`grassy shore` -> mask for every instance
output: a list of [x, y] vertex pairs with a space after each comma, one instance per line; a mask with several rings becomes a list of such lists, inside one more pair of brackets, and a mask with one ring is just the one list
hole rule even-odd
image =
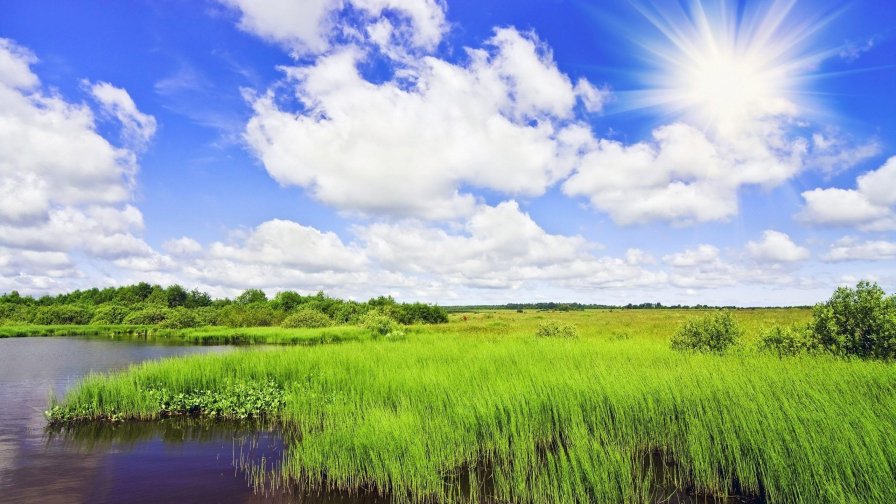
[[310, 329], [304, 328], [260, 327], [243, 328], [221, 327], [208, 327], [184, 329], [168, 329], [151, 326], [131, 325], [27, 325], [23, 326], [0, 326], [0, 338], [19, 337], [73, 336], [106, 338], [180, 344], [238, 344], [309, 345], [359, 340], [370, 336], [361, 327], [343, 326]]
[[[273, 480], [344, 489], [375, 489], [406, 501], [499, 500], [509, 502], [653, 502], [656, 454], [674, 463], [663, 477], [675, 486], [690, 486], [711, 494], [759, 494], [772, 503], [896, 503], [896, 365], [821, 357], [778, 358], [754, 352], [750, 342], [762, 327], [808, 320], [807, 310], [738, 311], [735, 315], [746, 329], [746, 346], [725, 356], [680, 353], [670, 350], [668, 339], [681, 321], [699, 314], [692, 311], [618, 310], [559, 313], [506, 312], [453, 315], [449, 325], [416, 328], [399, 340], [360, 340], [342, 344], [188, 357], [141, 364], [121, 373], [89, 376], [54, 409], [56, 419], [152, 419], [186, 413], [202, 415], [207, 404], [218, 417], [264, 416], [279, 421], [288, 450]], [[547, 319], [578, 325], [579, 339], [535, 338], [536, 325]]]

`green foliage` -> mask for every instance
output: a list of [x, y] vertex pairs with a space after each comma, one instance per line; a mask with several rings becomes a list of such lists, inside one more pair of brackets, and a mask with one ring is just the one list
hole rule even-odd
[[272, 305], [276, 308], [283, 311], [288, 312], [296, 310], [305, 300], [301, 295], [293, 291], [283, 291], [277, 293], [275, 297], [272, 301]]
[[671, 340], [671, 345], [674, 350], [722, 353], [738, 343], [743, 332], [734, 318], [729, 311], [718, 311], [697, 319], [689, 319], [678, 331]]
[[123, 323], [131, 325], [153, 325], [163, 323], [171, 312], [168, 308], [158, 305], [147, 305], [142, 308], [130, 313], [124, 318]]
[[538, 324], [535, 335], [541, 337], [564, 338], [577, 338], [579, 335], [578, 328], [573, 324], [565, 324], [552, 320]]
[[169, 310], [166, 314], [166, 318], [159, 323], [159, 327], [173, 329], [181, 329], [197, 327], [201, 325], [201, 322], [193, 310], [189, 310], [183, 307], [178, 307]]
[[369, 331], [374, 338], [387, 337], [399, 337], [403, 336], [399, 323], [393, 318], [383, 312], [376, 310], [370, 310], [360, 319], [360, 325]]
[[437, 306], [420, 303], [411, 303], [409, 304], [397, 304], [392, 306], [391, 310], [395, 319], [400, 323], [405, 325], [418, 324], [433, 324], [444, 323], [448, 321], [448, 315], [445, 309]]
[[820, 346], [835, 354], [864, 358], [885, 359], [896, 358], [896, 295], [886, 296], [884, 292], [878, 285], [864, 281], [858, 283], [855, 289], [843, 287], [838, 288], [827, 302], [816, 305], [813, 311], [812, 330]]
[[234, 300], [236, 304], [243, 305], [256, 304], [263, 303], [267, 300], [267, 296], [262, 290], [258, 289], [247, 289], [242, 293]]
[[217, 320], [219, 324], [231, 327], [265, 327], [278, 325], [284, 317], [284, 313], [273, 308], [266, 303], [253, 303], [249, 304], [232, 304], [219, 309]]
[[815, 353], [820, 349], [817, 340], [811, 332], [811, 328], [804, 324], [801, 325], [781, 326], [776, 326], [761, 333], [757, 342], [757, 348], [761, 351], [772, 353], [780, 357], [785, 356], [792, 356], [810, 353]]
[[114, 303], [107, 303], [97, 307], [89, 324], [96, 325], [113, 325], [122, 324], [130, 311], [129, 308], [123, 305]]
[[326, 314], [318, 310], [307, 308], [302, 308], [288, 315], [280, 324], [282, 327], [293, 328], [316, 328], [327, 327], [333, 325], [333, 320]]
[[35, 324], [44, 325], [77, 324], [84, 325], [89, 324], [93, 316], [92, 310], [86, 307], [77, 305], [60, 305], [56, 306], [43, 306], [38, 308], [35, 312], [31, 322]]
[[186, 305], [188, 297], [188, 292], [181, 286], [176, 284], [168, 287], [165, 291], [166, 300], [168, 308], [182, 307]]

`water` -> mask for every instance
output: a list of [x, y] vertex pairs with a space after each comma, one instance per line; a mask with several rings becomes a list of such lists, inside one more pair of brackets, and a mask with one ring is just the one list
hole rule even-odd
[[[87, 436], [49, 436], [45, 431], [46, 424], [43, 414], [51, 391], [59, 397], [87, 373], [121, 369], [132, 363], [169, 356], [234, 351], [232, 347], [214, 346], [166, 346], [95, 339], [49, 337], [0, 339], [0, 503], [135, 502], [253, 502], [262, 498], [254, 495], [243, 474], [234, 467], [234, 455], [246, 449], [247, 433], [223, 426], [213, 429], [186, 429], [172, 424], [137, 426], [127, 433], [98, 430]], [[279, 450], [275, 436], [253, 433], [256, 452]]]

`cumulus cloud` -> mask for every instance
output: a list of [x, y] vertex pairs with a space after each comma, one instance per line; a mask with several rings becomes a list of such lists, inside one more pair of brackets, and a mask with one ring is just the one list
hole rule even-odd
[[746, 248], [751, 257], [761, 262], [780, 263], [789, 263], [809, 259], [810, 253], [807, 248], [795, 244], [787, 234], [773, 230], [765, 230], [760, 241], [749, 241]]
[[[595, 246], [579, 236], [552, 235], [546, 232], [511, 200], [493, 207], [481, 205], [460, 232], [453, 232], [419, 223], [375, 224], [357, 231], [370, 257], [389, 270], [409, 274], [436, 275], [441, 281], [465, 287], [518, 288], [530, 282], [549, 282], [574, 287], [595, 286], [634, 286], [664, 281], [663, 276], [642, 269], [639, 261], [595, 256], [592, 250]], [[633, 252], [632, 258], [640, 253]]]
[[825, 260], [830, 261], [870, 261], [891, 260], [896, 259], [896, 242], [884, 240], [871, 240], [861, 241], [854, 237], [848, 236], [841, 239], [832, 244], [827, 255], [825, 256]]
[[819, 188], [801, 193], [806, 203], [803, 209], [797, 216], [798, 219], [809, 224], [833, 226], [855, 226], [862, 230], [871, 231], [883, 231], [896, 229], [896, 213], [893, 208], [896, 204], [896, 157], [890, 157], [881, 168], [867, 172], [857, 178], [856, 189], [828, 188]]
[[288, 78], [295, 84], [303, 109], [298, 112], [281, 109], [272, 91], [253, 100], [254, 116], [247, 125], [246, 139], [271, 176], [282, 184], [304, 186], [318, 200], [340, 209], [393, 217], [414, 216], [433, 219], [448, 219], [471, 215], [478, 203], [472, 193], [462, 191], [462, 187], [485, 188], [513, 195], [537, 196], [573, 169], [580, 150], [593, 139], [587, 127], [572, 121], [577, 98], [574, 84], [561, 72], [538, 40], [509, 28], [497, 30], [484, 49], [468, 49], [468, 61], [461, 66], [428, 56], [393, 80], [377, 84], [364, 79], [357, 68], [363, 55], [358, 49], [344, 49], [318, 59], [313, 65], [286, 69]]
[[[3, 250], [4, 275], [18, 280], [6, 283], [24, 287], [57, 286], [63, 274], [74, 280], [85, 275], [71, 262], [69, 253], [77, 252], [93, 257], [111, 259], [152, 253], [150, 247], [135, 234], [143, 229], [142, 213], [130, 204], [137, 166], [136, 146], [118, 147], [98, 133], [94, 111], [85, 104], [73, 103], [56, 93], [45, 91], [30, 66], [38, 60], [31, 52], [6, 39], [0, 39], [0, 246]], [[100, 82], [89, 89], [105, 112], [121, 122], [123, 136], [143, 145], [155, 131], [155, 119], [140, 112], [126, 91]]]
[[687, 124], [677, 123], [660, 127], [653, 131], [652, 140], [628, 145], [612, 140], [600, 139], [593, 148], [585, 152], [574, 174], [563, 183], [563, 191], [568, 195], [586, 197], [594, 208], [606, 212], [617, 224], [626, 225], [660, 220], [683, 225], [713, 221], [726, 221], [738, 213], [738, 189], [745, 185], [775, 186], [800, 171], [807, 146], [805, 140], [789, 137], [777, 120], [755, 121], [751, 127], [732, 132], [702, 131]]
[[[384, 46], [393, 43], [426, 49], [432, 49], [438, 44], [447, 28], [444, 4], [434, 0], [220, 0], [223, 4], [240, 11], [239, 27], [243, 30], [284, 46], [296, 55], [325, 53], [336, 41], [368, 34], [373, 42]], [[340, 16], [354, 15], [362, 17], [355, 22], [362, 28], [353, 30], [337, 22]], [[407, 21], [396, 26], [381, 17], [388, 12]]]
[[138, 110], [135, 103], [126, 90], [114, 86], [107, 82], [99, 82], [90, 85], [90, 90], [95, 99], [101, 104], [103, 110], [115, 117], [122, 124], [122, 134], [128, 144], [137, 149], [144, 149], [155, 133], [157, 125], [154, 117]]
[[752, 284], [795, 287], [812, 282], [794, 275], [780, 263], [801, 255], [801, 250], [787, 250], [785, 254], [779, 249], [773, 249], [769, 244], [780, 246], [784, 240], [779, 236], [765, 234], [763, 242], [749, 242], [747, 249], [756, 248], [764, 257], [754, 264], [745, 263], [734, 258], [725, 258], [718, 247], [706, 243], [684, 251], [663, 256], [662, 261], [670, 267], [669, 282], [672, 286], [689, 289], [712, 289], [730, 286], [742, 286]]
[[511, 200], [493, 207], [481, 205], [462, 227], [445, 229], [418, 220], [357, 226], [353, 231], [357, 241], [347, 242], [336, 235], [294, 222], [276, 219], [264, 222], [251, 229], [234, 232], [230, 240], [203, 246], [188, 237], [166, 242], [167, 255], [159, 253], [125, 257], [115, 261], [116, 266], [131, 271], [140, 278], [171, 278], [192, 285], [201, 285], [214, 292], [229, 294], [250, 286], [271, 290], [294, 289], [306, 292], [320, 290], [350, 296], [393, 293], [408, 299], [445, 299], [466, 292], [496, 289], [574, 289], [652, 287], [665, 285], [666, 274], [644, 268], [654, 260], [644, 252], [632, 248], [624, 258], [601, 257], [594, 254], [595, 246], [581, 237], [548, 234]]

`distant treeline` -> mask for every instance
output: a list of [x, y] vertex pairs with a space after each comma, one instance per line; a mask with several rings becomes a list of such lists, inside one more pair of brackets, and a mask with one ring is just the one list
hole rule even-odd
[[[647, 303], [619, 305], [571, 303], [540, 302], [538, 303], [510, 303], [502, 305], [477, 305], [455, 306], [445, 306], [446, 310], [453, 313], [482, 310], [526, 310], [549, 311], [581, 311], [589, 309], [690, 309], [696, 310], [715, 309], [752, 309], [761, 307], [745, 308], [740, 308], [733, 306], [723, 306], [699, 304], [695, 305], [664, 305], [660, 303]], [[809, 308], [809, 306], [795, 306], [792, 308]]]
[[328, 325], [359, 323], [368, 314], [385, 315], [402, 324], [447, 322], [447, 311], [441, 307], [420, 303], [398, 303], [391, 297], [382, 296], [362, 302], [332, 298], [319, 291], [316, 295], [302, 295], [293, 291], [283, 291], [270, 298], [260, 289], [248, 289], [234, 299], [214, 299], [207, 293], [196, 289], [188, 290], [179, 285], [164, 286], [141, 283], [120, 287], [96, 288], [40, 297], [23, 296], [15, 291], [0, 296], [0, 324], [9, 325], [16, 324], [59, 325], [73, 324], [130, 325], [155, 325], [172, 328], [210, 326], [255, 327], [282, 325], [293, 327], [320, 327]]

